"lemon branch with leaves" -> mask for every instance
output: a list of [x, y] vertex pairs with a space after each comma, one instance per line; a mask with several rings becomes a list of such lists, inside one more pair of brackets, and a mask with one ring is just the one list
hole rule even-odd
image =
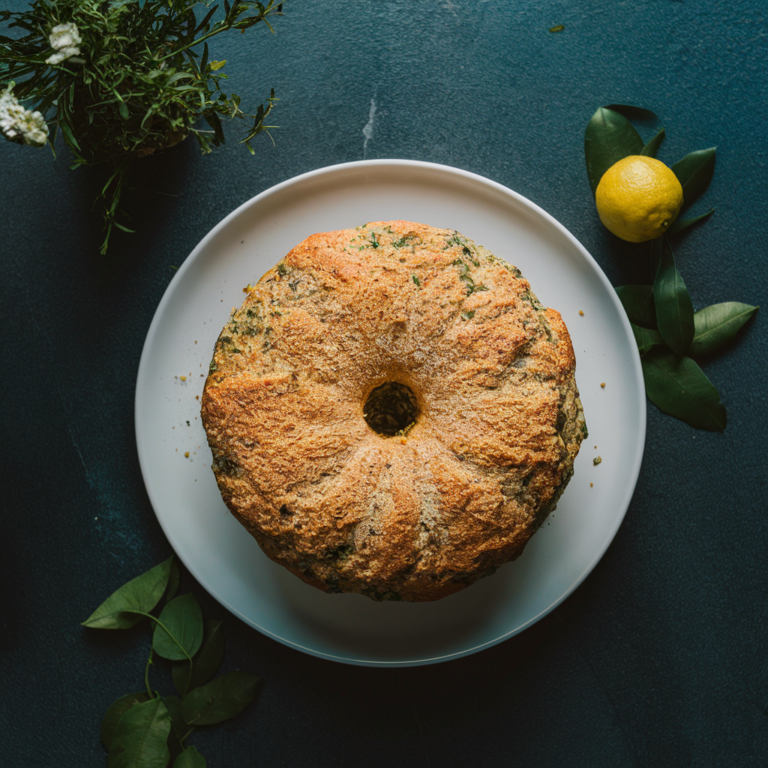
[[101, 250], [105, 254], [114, 227], [130, 232], [119, 207], [127, 173], [134, 160], [174, 146], [191, 134], [205, 154], [225, 142], [222, 119], [237, 120], [246, 125], [241, 142], [253, 153], [251, 140], [272, 128], [264, 123], [275, 102], [274, 91], [251, 114], [241, 110], [241, 96], [225, 92], [224, 61], [209, 60], [208, 41], [216, 35], [261, 24], [271, 29], [269, 18], [281, 13], [282, 2], [223, 2], [223, 6], [192, 0], [36, 0], [23, 12], [0, 11], [0, 23], [23, 32], [19, 37], [0, 36], [0, 131], [8, 141], [38, 146], [48, 143], [54, 151], [58, 133], [73, 155], [73, 167], [106, 163], [113, 167], [99, 197], [104, 206], [105, 236]]
[[[109, 754], [109, 768], [148, 766], [182, 768], [205, 768], [207, 762], [194, 746], [189, 746], [186, 741], [198, 727], [218, 724], [238, 715], [255, 699], [262, 680], [253, 673], [235, 670], [216, 676], [225, 658], [224, 627], [222, 621], [205, 618], [193, 593], [177, 596], [181, 575], [176, 559], [172, 557], [118, 588], [83, 622], [83, 626], [96, 630], [127, 630], [148, 619], [154, 626], [149, 654], [144, 673], [144, 690], [121, 696], [108, 707], [102, 720], [100, 732], [102, 742]], [[170, 663], [173, 682], [177, 694], [163, 695], [150, 684], [150, 671], [156, 656]], [[151, 612], [159, 610], [158, 617]]]
[[670, 239], [711, 217], [713, 209], [681, 220], [678, 215], [695, 202], [708, 188], [715, 169], [715, 147], [692, 152], [669, 167], [655, 159], [666, 133], [662, 128], [646, 143], [630, 120], [659, 120], [653, 112], [629, 105], [611, 105], [597, 109], [585, 131], [585, 154], [588, 177], [601, 221], [616, 236], [628, 242], [648, 243], [653, 273], [648, 284], [619, 286], [616, 290], [630, 321], [640, 355], [647, 397], [661, 410], [702, 430], [723, 431], [727, 422], [726, 410], [715, 387], [701, 369], [699, 362], [728, 345], [746, 323], [757, 311], [759, 307], [732, 301], [713, 305], [694, 311], [693, 303], [675, 261]]

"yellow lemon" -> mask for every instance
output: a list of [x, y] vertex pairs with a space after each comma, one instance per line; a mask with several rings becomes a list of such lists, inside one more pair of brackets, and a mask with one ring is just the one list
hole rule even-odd
[[638, 243], [660, 237], [668, 229], [678, 216], [683, 200], [682, 186], [672, 170], [663, 163], [651, 157], [633, 155], [624, 158], [609, 168], [602, 177], [596, 191], [596, 205], [601, 222], [614, 234], [626, 241]]

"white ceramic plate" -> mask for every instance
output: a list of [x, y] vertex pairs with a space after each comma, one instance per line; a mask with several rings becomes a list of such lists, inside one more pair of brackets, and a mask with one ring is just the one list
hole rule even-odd
[[[189, 571], [220, 603], [256, 629], [282, 643], [315, 656], [360, 665], [403, 666], [433, 663], [468, 655], [505, 640], [534, 623], [565, 599], [591, 571], [614, 537], [629, 504], [640, 469], [645, 435], [645, 400], [640, 363], [629, 324], [613, 290], [595, 261], [564, 227], [527, 199], [483, 177], [444, 166], [403, 160], [380, 160], [345, 164], [317, 170], [279, 184], [240, 206], [202, 240], [172, 279], [151, 323], [139, 367], [135, 407], [138, 453], [149, 497], [166, 536]], [[359, 595], [325, 595], [271, 562], [223, 505], [210, 466], [211, 459], [199, 415], [199, 399], [216, 339], [232, 307], [242, 304], [243, 290], [307, 236], [317, 232], [354, 227], [370, 221], [404, 219], [457, 230], [521, 269], [541, 302], [560, 311], [571, 333], [577, 358], [577, 377], [590, 434], [577, 458], [574, 475], [557, 508], [517, 560], [467, 590], [434, 603], [376, 603]]]

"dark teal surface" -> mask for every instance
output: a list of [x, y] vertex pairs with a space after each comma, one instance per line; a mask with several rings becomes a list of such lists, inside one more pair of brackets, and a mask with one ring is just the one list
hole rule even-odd
[[[758, 0], [519, 2], [457, 0], [324, 2], [287, 0], [273, 36], [261, 28], [219, 39], [210, 56], [226, 60], [232, 89], [254, 105], [276, 88], [274, 145], [264, 136], [252, 158], [228, 129], [229, 144], [206, 158], [189, 142], [138, 165], [126, 203], [139, 234], [115, 236], [109, 256], [98, 256], [102, 222], [92, 204], [103, 177], [100, 171], [69, 172], [66, 152], [54, 163], [49, 152], [0, 142], [0, 247], [3, 265], [0, 298], [5, 364], [2, 404], [4, 511], [0, 519], [3, 694], [0, 701], [1, 765], [105, 766], [107, 759], [98, 739], [100, 717], [114, 698], [143, 687], [147, 633], [97, 633], [78, 626], [110, 591], [171, 554], [143, 488], [134, 440], [133, 397], [138, 364], [148, 324], [175, 270], [212, 226], [241, 203], [282, 180], [323, 166], [366, 158], [405, 158], [443, 163], [484, 175], [524, 195], [558, 219], [586, 246], [615, 285], [642, 279], [637, 247], [621, 243], [600, 226], [582, 160], [584, 127], [598, 105], [630, 102], [656, 111], [668, 133], [658, 158], [671, 164], [690, 151], [718, 145], [714, 182], [696, 209], [716, 208], [711, 221], [682, 237], [675, 254], [696, 308], [729, 299], [759, 305], [766, 298], [766, 181], [768, 38], [765, 4]], [[474, 656], [436, 666], [386, 671], [333, 664], [284, 648], [229, 616], [186, 574], [183, 581], [215, 616], [226, 617], [230, 643], [224, 669], [245, 668], [266, 680], [257, 703], [233, 721], [191, 738], [212, 766], [758, 766], [768, 764], [768, 515], [766, 511], [766, 339], [764, 307], [733, 347], [704, 365], [729, 411], [724, 435], [696, 431], [649, 406], [646, 455], [633, 502], [611, 548], [582, 586], [554, 612], [520, 636]]]

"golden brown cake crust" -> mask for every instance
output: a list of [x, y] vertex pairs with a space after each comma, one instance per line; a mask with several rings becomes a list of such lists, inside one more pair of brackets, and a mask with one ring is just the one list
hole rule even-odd
[[[250, 288], [243, 306], [234, 310], [216, 345], [202, 400], [202, 417], [213, 456], [213, 469], [225, 503], [271, 558], [307, 582], [327, 591], [358, 592], [377, 599], [434, 600], [457, 591], [517, 556], [551, 510], [568, 481], [586, 428], [575, 382], [575, 360], [569, 334], [558, 312], [541, 306], [520, 272], [458, 233], [402, 220], [310, 236]], [[378, 434], [367, 422], [370, 392], [389, 381], [408, 387], [416, 400], [417, 417], [397, 435]]]

